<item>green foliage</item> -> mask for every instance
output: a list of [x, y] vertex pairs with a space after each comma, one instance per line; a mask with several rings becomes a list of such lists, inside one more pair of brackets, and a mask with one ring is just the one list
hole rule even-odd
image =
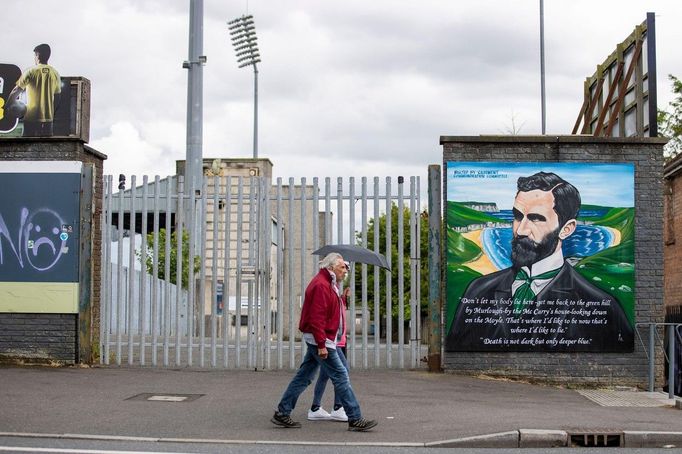
[[[183, 229], [182, 234], [182, 289], [188, 288], [189, 280], [189, 253], [190, 239], [188, 230]], [[166, 229], [160, 229], [158, 235], [158, 268], [157, 277], [162, 280], [166, 279], [165, 271], [166, 251]], [[177, 285], [177, 267], [178, 261], [177, 238], [177, 230], [171, 233], [170, 246], [170, 282]], [[145, 260], [145, 265], [148, 273], [153, 275], [153, 248], [154, 234], [150, 232], [147, 236], [147, 250]], [[201, 262], [200, 256], [194, 256], [194, 272], [199, 273]], [[136, 254], [139, 260], [142, 261], [142, 255], [139, 250]]]
[[[405, 303], [404, 310], [404, 320], [410, 319], [411, 313], [409, 303], [413, 291], [411, 287], [410, 252], [411, 248], [410, 223], [410, 212], [408, 208], [403, 208], [403, 250], [398, 252], [398, 219], [399, 207], [392, 203], [390, 216], [391, 224], [391, 255], [390, 259], [391, 267], [391, 298], [392, 318], [397, 321], [399, 313], [398, 300], [399, 253], [402, 254], [403, 266], [403, 290]], [[421, 278], [419, 283], [420, 287], [420, 303], [421, 313], [424, 317], [428, 310], [428, 214], [424, 212], [419, 216], [420, 228], [420, 270]], [[367, 300], [370, 313], [374, 314], [374, 276], [373, 267], [369, 267], [367, 274]], [[380, 277], [379, 296], [381, 317], [386, 315], [386, 271], [382, 269], [379, 273]], [[379, 251], [386, 256], [386, 213], [379, 217]], [[355, 267], [355, 274], [356, 306], [362, 301], [361, 287], [362, 271], [360, 264]], [[367, 248], [374, 251], [374, 234], [376, 226], [375, 219], [370, 219], [367, 228]], [[357, 243], [362, 245], [361, 234], [357, 233]]]
[[672, 91], [676, 97], [669, 103], [668, 110], [660, 110], [659, 108], [657, 119], [659, 135], [668, 138], [669, 142], [664, 146], [664, 154], [667, 159], [671, 159], [682, 152], [682, 81], [671, 74], [668, 76], [672, 83]]

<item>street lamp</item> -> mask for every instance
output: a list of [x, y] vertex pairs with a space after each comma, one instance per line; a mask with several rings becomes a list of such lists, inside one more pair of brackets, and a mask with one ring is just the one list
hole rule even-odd
[[245, 15], [228, 22], [232, 43], [235, 49], [239, 68], [252, 65], [254, 70], [254, 124], [253, 155], [254, 159], [258, 157], [257, 130], [258, 123], [257, 119], [258, 115], [258, 72], [256, 64], [261, 62], [257, 43], [255, 27], [252, 15]]
[[544, 1], [540, 0], [540, 43], [541, 65], [541, 127], [542, 135], [546, 135], [546, 106], [545, 83], [545, 63], [544, 40]]

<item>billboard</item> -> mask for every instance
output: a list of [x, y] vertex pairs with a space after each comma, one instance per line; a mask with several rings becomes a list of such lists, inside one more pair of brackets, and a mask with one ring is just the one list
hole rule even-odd
[[657, 137], [656, 47], [655, 42], [655, 13], [647, 13], [647, 19], [635, 28], [633, 32], [598, 66], [594, 74], [584, 81], [584, 100], [571, 134], [586, 134], [605, 137]]
[[80, 205], [81, 175], [82, 162], [59, 161], [0, 161], [0, 215], [0, 312], [13, 312], [78, 313]]
[[634, 345], [634, 168], [633, 164], [480, 162], [447, 162], [446, 239], [446, 351], [621, 352], [632, 352]]
[[49, 44], [40, 44], [33, 49], [35, 65], [27, 68], [22, 72], [15, 64], [0, 63], [0, 137], [62, 137], [79, 138], [85, 142], [89, 142], [89, 123], [90, 89], [89, 81], [81, 77], [61, 77], [57, 70], [48, 63], [51, 53]]

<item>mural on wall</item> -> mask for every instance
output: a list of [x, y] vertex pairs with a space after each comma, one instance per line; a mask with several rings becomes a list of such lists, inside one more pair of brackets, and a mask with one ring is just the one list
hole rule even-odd
[[[79, 207], [81, 178], [80, 163], [68, 163], [69, 172], [59, 173], [60, 162], [13, 162], [7, 161], [0, 166], [0, 185], [3, 189], [0, 193], [0, 311], [21, 311], [25, 305], [31, 305], [31, 311], [48, 312], [56, 311], [65, 312], [77, 311], [77, 299], [73, 300], [79, 280]], [[34, 304], [40, 305], [37, 309]]]
[[634, 346], [634, 166], [629, 164], [557, 163], [447, 162], [446, 242], [446, 351], [630, 352]]
[[27, 68], [22, 72], [16, 65], [8, 64], [0, 64], [0, 137], [5, 136], [15, 137], [17, 136], [30, 137], [69, 136], [70, 91], [68, 83], [64, 83], [56, 69], [48, 63], [52, 50], [48, 44], [43, 43], [33, 47], [33, 59], [34, 65]]

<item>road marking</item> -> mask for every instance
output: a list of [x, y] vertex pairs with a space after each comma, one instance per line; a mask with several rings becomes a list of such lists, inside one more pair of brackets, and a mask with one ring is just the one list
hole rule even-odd
[[21, 452], [30, 452], [53, 453], [90, 454], [187, 454], [185, 453], [158, 452], [148, 451], [130, 451], [108, 450], [79, 449], [57, 448], [20, 447], [0, 446], [0, 451]]

